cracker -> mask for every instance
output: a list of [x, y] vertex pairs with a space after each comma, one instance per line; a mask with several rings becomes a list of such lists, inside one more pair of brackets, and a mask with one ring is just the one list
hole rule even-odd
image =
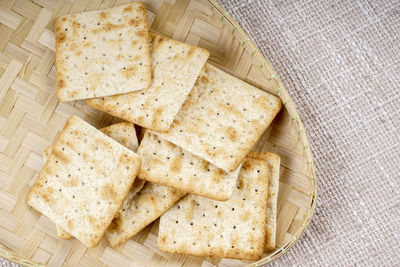
[[151, 44], [151, 50], [153, 69], [153, 81], [151, 85], [148, 89], [138, 92], [132, 92], [127, 94], [87, 100], [87, 103], [93, 107], [144, 127], [158, 131], [164, 131], [168, 130], [172, 122], [193, 86], [197, 77], [201, 70], [209, 55], [209, 52], [201, 48], [184, 43], [179, 42], [156, 34], [150, 34]]
[[76, 116], [72, 116], [67, 122], [57, 138], [49, 157], [27, 197], [28, 204], [48, 217], [62, 228], [89, 247], [94, 247], [99, 243], [106, 229], [120, 208], [139, 171], [141, 160], [137, 154], [110, 138]]
[[149, 38], [146, 11], [144, 6], [140, 1], [131, 4], [108, 9], [63, 16], [57, 18], [54, 25], [56, 41], [56, 65], [57, 97], [61, 102], [82, 99], [120, 94], [148, 88], [151, 83], [151, 62], [148, 42]]
[[159, 226], [158, 245], [161, 251], [172, 253], [180, 253], [198, 256], [203, 256], [236, 258], [246, 260], [256, 260], [263, 256], [265, 237], [266, 209], [266, 201], [268, 193], [268, 165], [264, 160], [245, 159], [239, 175], [238, 184], [229, 200], [221, 202], [190, 194], [177, 203], [161, 217]]
[[[129, 122], [123, 122], [114, 124], [99, 130], [104, 133], [121, 144], [133, 151], [136, 152], [138, 147], [138, 142], [135, 129], [134, 124]], [[136, 178], [130, 190], [125, 199], [121, 209], [129, 205], [129, 203], [133, 196], [138, 192], [139, 192], [144, 185], [145, 181]], [[57, 236], [63, 239], [70, 239], [74, 237], [57, 225], [56, 227], [57, 231]], [[43, 156], [46, 162], [50, 154], [53, 146], [49, 146], [43, 151]]]
[[138, 141], [134, 124], [130, 122], [119, 122], [121, 123], [114, 124], [104, 128], [100, 129], [103, 133], [110, 137], [129, 149], [135, 152], [137, 152], [138, 146]]
[[177, 189], [151, 183], [146, 183], [140, 192], [133, 197], [128, 208], [122, 210], [119, 214], [113, 221], [106, 233], [106, 235], [112, 246], [121, 245], [159, 217], [185, 195], [186, 193]]
[[236, 184], [240, 168], [233, 172], [228, 173], [204, 160], [190, 153], [162, 138], [152, 131], [148, 130], [145, 135], [138, 149], [138, 153], [142, 158], [143, 163], [138, 177], [144, 180], [159, 184], [176, 188], [186, 192], [195, 194], [218, 200], [228, 200], [231, 196]]
[[277, 113], [281, 108], [281, 102], [279, 98], [246, 83], [224, 72], [209, 64], [205, 65], [192, 90], [176, 117], [169, 130], [160, 136], [207, 161], [228, 172], [234, 171], [244, 159], [247, 154], [270, 124]]
[[277, 209], [278, 195], [279, 187], [280, 159], [279, 155], [274, 153], [262, 152], [250, 152], [247, 157], [251, 158], [261, 160], [268, 162], [269, 168], [269, 186], [268, 190], [267, 211], [266, 231], [265, 248], [266, 251], [274, 250], [276, 245], [276, 229]]

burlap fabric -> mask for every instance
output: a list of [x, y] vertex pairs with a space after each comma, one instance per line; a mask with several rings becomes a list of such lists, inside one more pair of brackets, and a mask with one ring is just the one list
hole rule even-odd
[[352, 266], [357, 265], [372, 266], [400, 266], [400, 260], [400, 51], [400, 1], [249, 1], [224, 1], [220, 3], [229, 11], [262, 51], [279, 75], [292, 97], [304, 123], [312, 147], [318, 179], [318, 196], [316, 212], [308, 230], [298, 244], [271, 265], [275, 266]]
[[[286, 254], [270, 265], [276, 266], [334, 266], [338, 265], [391, 266], [400, 265], [400, 81], [400, 1], [327, 1], [232, 1], [224, 0], [220, 3], [230, 12], [259, 47], [280, 76], [296, 104], [307, 131], [314, 155], [318, 178], [318, 201], [315, 215], [304, 237]], [[13, 266], [5, 262], [0, 259], [0, 266]]]

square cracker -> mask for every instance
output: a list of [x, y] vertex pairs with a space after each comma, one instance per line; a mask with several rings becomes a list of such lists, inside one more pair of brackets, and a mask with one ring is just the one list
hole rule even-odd
[[74, 100], [113, 95], [144, 89], [149, 87], [151, 83], [151, 65], [148, 41], [149, 41], [146, 11], [144, 6], [140, 1], [131, 4], [108, 9], [63, 16], [57, 18], [54, 25], [56, 41], [56, 66], [57, 96], [61, 102]]
[[268, 191], [267, 210], [266, 233], [265, 246], [265, 250], [269, 251], [275, 249], [276, 241], [276, 231], [277, 207], [279, 186], [280, 166], [280, 156], [274, 153], [264, 152], [250, 152], [247, 157], [255, 159], [262, 160], [268, 162], [269, 168], [269, 186]]
[[106, 235], [112, 246], [116, 246], [120, 245], [138, 233], [144, 228], [159, 217], [185, 195], [186, 193], [177, 189], [147, 182], [143, 188], [132, 198], [127, 208], [121, 210], [108, 229]]
[[208, 161], [227, 172], [231, 172], [235, 170], [272, 121], [275, 116], [281, 108], [281, 102], [279, 98], [261, 90], [224, 72], [209, 64], [206, 64], [199, 76], [194, 87], [176, 117], [169, 130], [159, 136]]
[[268, 192], [268, 165], [264, 160], [245, 159], [239, 175], [238, 184], [229, 200], [223, 202], [189, 194], [177, 203], [161, 217], [159, 226], [158, 245], [161, 251], [172, 253], [180, 253], [198, 256], [203, 256], [236, 258], [246, 260], [256, 260], [262, 257], [264, 249], [267, 196]]
[[204, 160], [190, 153], [162, 138], [148, 129], [138, 149], [138, 153], [142, 158], [142, 166], [138, 177], [144, 180], [159, 184], [176, 188], [186, 192], [195, 194], [222, 201], [230, 198], [235, 187], [240, 169], [240, 166], [234, 172], [228, 173]]
[[88, 105], [121, 118], [135, 123], [143, 127], [159, 131], [164, 131], [168, 130], [172, 122], [193, 86], [197, 77], [201, 70], [209, 55], [207, 50], [151, 33], [151, 52], [153, 71], [153, 80], [151, 85], [148, 89], [138, 92], [132, 92], [127, 94], [87, 100]]
[[49, 157], [27, 197], [28, 204], [48, 217], [55, 223], [89, 247], [94, 247], [99, 243], [109, 225], [121, 206], [139, 171], [141, 164], [141, 158], [135, 153], [96, 129], [76, 116], [72, 116], [67, 122], [57, 138]]
[[[134, 124], [129, 122], [123, 122], [114, 124], [99, 130], [129, 149], [136, 152], [138, 147], [138, 142], [135, 129]], [[135, 179], [135, 180], [123, 204], [121, 209], [129, 204], [130, 199], [143, 187], [145, 182], [140, 179]], [[74, 237], [57, 225], [57, 235], [62, 239], [70, 239]], [[50, 146], [44, 150], [43, 155], [46, 162], [50, 154], [53, 146]]]

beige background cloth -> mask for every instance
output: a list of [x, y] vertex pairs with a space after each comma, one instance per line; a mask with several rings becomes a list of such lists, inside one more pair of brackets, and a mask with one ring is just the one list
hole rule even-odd
[[314, 156], [318, 180], [318, 195], [316, 212], [308, 230], [299, 242], [281, 258], [274, 262], [271, 266], [352, 266], [356, 265], [375, 266], [400, 266], [400, 87], [400, 1], [355, 1], [351, 0], [341, 1], [265, 1], [234, 1], [222, 0], [221, 3], [234, 17], [262, 51], [282, 80], [292, 97], [304, 122]]
[[[308, 230], [299, 242], [283, 256], [270, 265], [275, 266], [352, 266], [356, 265], [391, 266], [400, 265], [400, 58], [400, 1], [351, 1], [289, 1], [234, 1], [222, 0], [222, 4], [236, 19], [263, 52], [286, 86], [301, 115], [313, 150], [318, 178], [318, 198], [316, 212]], [[0, 259], [0, 266], [11, 266], [5, 261]]]

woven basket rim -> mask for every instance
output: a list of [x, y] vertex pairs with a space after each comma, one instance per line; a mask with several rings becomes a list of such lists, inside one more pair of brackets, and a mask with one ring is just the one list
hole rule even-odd
[[[311, 200], [307, 215], [304, 219], [301, 228], [292, 239], [283, 246], [272, 251], [268, 256], [250, 264], [247, 266], [259, 266], [275, 260], [287, 252], [302, 236], [310, 223], [316, 207], [317, 191], [317, 181], [311, 148], [302, 122], [293, 102], [285, 87], [274, 70], [252, 40], [234, 19], [217, 1], [207, 0], [211, 9], [219, 13], [223, 22], [228, 24], [232, 29], [232, 34], [235, 34], [240, 40], [242, 45], [251, 52], [251, 56], [257, 60], [260, 68], [268, 79], [273, 82], [278, 90], [274, 93], [280, 97], [293, 122], [297, 125], [298, 142], [302, 142], [304, 150], [305, 157], [307, 161], [307, 171], [310, 175], [309, 179], [312, 186], [312, 192], [310, 195]], [[7, 250], [7, 248], [0, 244], [0, 257], [24, 266], [45, 266], [45, 265], [24, 258]]]

